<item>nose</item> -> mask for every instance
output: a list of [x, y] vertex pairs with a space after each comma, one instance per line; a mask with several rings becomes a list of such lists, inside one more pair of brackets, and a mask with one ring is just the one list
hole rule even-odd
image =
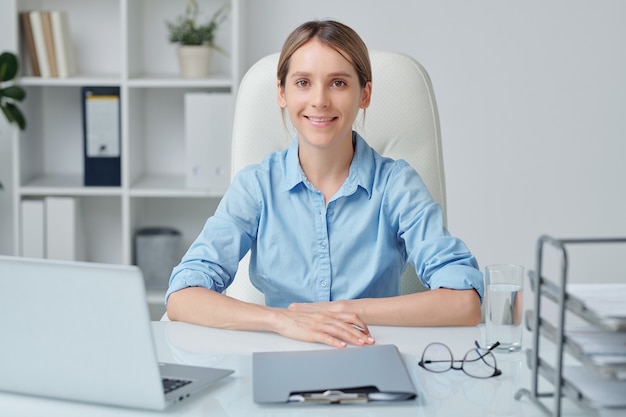
[[324, 107], [328, 107], [329, 103], [329, 96], [328, 91], [324, 85], [319, 84], [312, 89], [311, 102], [312, 106], [317, 108]]

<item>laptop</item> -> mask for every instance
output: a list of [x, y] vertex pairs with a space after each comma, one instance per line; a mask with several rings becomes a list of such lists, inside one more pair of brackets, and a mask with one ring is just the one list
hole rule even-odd
[[368, 346], [306, 351], [274, 352], [253, 352], [253, 397], [255, 402], [260, 404], [283, 403], [317, 403], [330, 404], [380, 402], [410, 400], [416, 398], [416, 391], [400, 353], [395, 345], [374, 345]]
[[0, 347], [0, 391], [133, 408], [160, 410], [175, 402], [182, 400], [231, 374], [233, 370], [158, 363], [154, 345], [143, 277], [139, 268], [135, 266], [62, 261], [0, 256], [0, 316], [3, 320]]

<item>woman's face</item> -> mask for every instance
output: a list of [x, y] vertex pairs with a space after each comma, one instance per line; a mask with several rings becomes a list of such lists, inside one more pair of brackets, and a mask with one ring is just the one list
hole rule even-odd
[[280, 106], [287, 109], [290, 119], [298, 132], [299, 140], [314, 147], [331, 148], [336, 144], [351, 140], [352, 125], [360, 108], [366, 108], [369, 104], [372, 86], [369, 81], [365, 87], [360, 87], [358, 76], [352, 64], [336, 50], [313, 39], [300, 47], [289, 59], [289, 71], [285, 79], [285, 85], [278, 85], [278, 101]]

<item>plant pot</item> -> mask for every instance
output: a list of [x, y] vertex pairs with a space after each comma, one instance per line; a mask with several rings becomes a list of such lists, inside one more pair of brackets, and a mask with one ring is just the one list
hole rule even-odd
[[180, 71], [181, 77], [186, 78], [203, 78], [209, 76], [209, 63], [211, 52], [211, 47], [207, 45], [182, 45], [177, 48], [177, 53], [179, 61]]

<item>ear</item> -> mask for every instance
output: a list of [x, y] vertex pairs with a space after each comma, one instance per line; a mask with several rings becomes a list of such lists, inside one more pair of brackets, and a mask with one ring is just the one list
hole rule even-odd
[[362, 89], [360, 105], [359, 107], [362, 109], [366, 109], [370, 105], [372, 89], [372, 85], [371, 81], [368, 81], [365, 86]]
[[285, 92], [284, 87], [281, 86], [281, 83], [279, 79], [277, 82], [277, 99], [278, 103], [281, 108], [286, 108], [287, 104], [285, 96]]

